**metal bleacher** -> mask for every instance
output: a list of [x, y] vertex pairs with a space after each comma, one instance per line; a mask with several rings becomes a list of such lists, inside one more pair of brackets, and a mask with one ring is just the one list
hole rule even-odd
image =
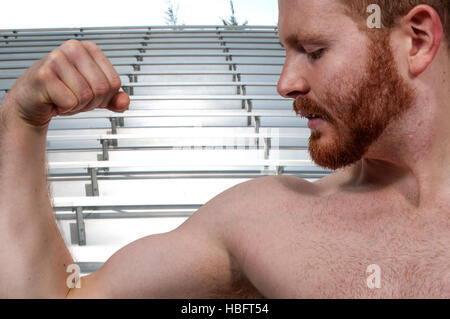
[[276, 86], [284, 61], [284, 51], [279, 43], [276, 27], [183, 26], [179, 27], [147, 27], [21, 30], [0, 30], [0, 100], [2, 100], [17, 78], [30, 66], [67, 40], [72, 39], [93, 41], [100, 47], [116, 68], [122, 80], [122, 89], [131, 96], [130, 109], [121, 114], [102, 109], [67, 117], [55, 117], [50, 124], [47, 141], [48, 161], [48, 176], [56, 219], [70, 250], [85, 274], [96, 269], [119, 248], [138, 238], [174, 229], [206, 202], [232, 186], [250, 179], [268, 175], [289, 174], [313, 180], [331, 173], [311, 163], [307, 150], [309, 134], [305, 120], [297, 116], [292, 108], [292, 100], [282, 98], [277, 94]]

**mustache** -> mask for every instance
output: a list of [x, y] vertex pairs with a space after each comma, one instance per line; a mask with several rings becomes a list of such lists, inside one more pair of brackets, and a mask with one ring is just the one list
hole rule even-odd
[[317, 114], [323, 119], [331, 123], [335, 122], [334, 121], [333, 118], [329, 113], [327, 110], [317, 103], [306, 97], [298, 97], [293, 103], [293, 107], [296, 113], [301, 116], [303, 114], [301, 113]]

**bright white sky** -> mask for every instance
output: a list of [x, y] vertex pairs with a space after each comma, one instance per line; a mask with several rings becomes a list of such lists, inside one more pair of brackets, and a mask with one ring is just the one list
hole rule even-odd
[[[1, 0], [0, 29], [47, 28], [68, 28], [114, 26], [136, 26], [165, 25], [165, 12], [167, 8], [167, 0], [38, 0]], [[231, 13], [229, 0], [172, 0], [173, 5], [178, 7], [178, 21], [187, 25], [222, 25], [221, 18], [229, 19]], [[249, 25], [276, 25], [278, 20], [278, 0], [233, 0], [237, 18], [240, 23], [248, 20]]]

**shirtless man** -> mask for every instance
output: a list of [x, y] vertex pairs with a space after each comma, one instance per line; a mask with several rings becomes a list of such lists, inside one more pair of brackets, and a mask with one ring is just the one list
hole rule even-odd
[[[284, 97], [295, 98], [294, 108], [305, 117], [320, 116], [308, 122], [312, 131], [310, 150], [313, 159], [321, 166], [338, 169], [336, 173], [313, 183], [291, 176], [263, 177], [233, 187], [208, 202], [183, 224], [173, 231], [140, 239], [119, 250], [97, 272], [81, 278], [81, 288], [68, 289], [66, 266], [74, 263], [56, 226], [47, 189], [45, 148], [47, 127], [53, 115], [72, 115], [102, 106], [119, 113], [128, 107], [129, 97], [119, 92], [120, 81], [113, 67], [94, 43], [69, 41], [32, 66], [17, 82], [6, 98], [1, 112], [0, 159], [0, 297], [139, 298], [267, 297], [277, 298], [450, 298], [450, 286], [450, 12], [448, 0], [393, 1], [279, 0], [279, 34], [288, 56], [278, 86], [279, 93]], [[384, 28], [367, 28], [366, 6], [373, 2], [380, 4]], [[378, 269], [379, 288], [368, 285], [369, 269]]]

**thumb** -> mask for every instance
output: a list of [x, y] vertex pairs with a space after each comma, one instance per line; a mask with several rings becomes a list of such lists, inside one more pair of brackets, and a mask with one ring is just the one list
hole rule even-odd
[[108, 106], [106, 107], [112, 111], [118, 112], [122, 112], [128, 109], [130, 103], [130, 99], [128, 95], [124, 92], [118, 92], [111, 100]]

